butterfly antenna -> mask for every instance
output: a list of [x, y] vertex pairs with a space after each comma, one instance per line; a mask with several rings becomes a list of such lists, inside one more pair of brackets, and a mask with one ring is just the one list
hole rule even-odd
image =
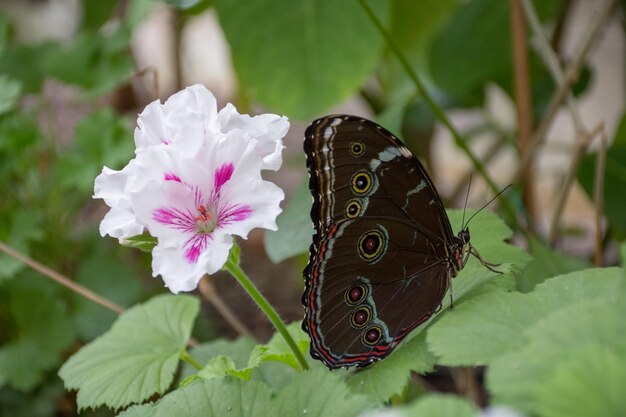
[[476, 212], [468, 219], [467, 224], [481, 211], [494, 201], [497, 198], [502, 194], [509, 188], [513, 185], [509, 184], [499, 192], [493, 197]]
[[462, 221], [462, 228], [460, 229], [464, 230], [465, 228], [465, 217], [468, 199], [469, 197], [469, 193], [471, 188], [471, 184], [473, 173], [470, 173], [469, 182], [466, 197], [465, 201], [463, 214]]

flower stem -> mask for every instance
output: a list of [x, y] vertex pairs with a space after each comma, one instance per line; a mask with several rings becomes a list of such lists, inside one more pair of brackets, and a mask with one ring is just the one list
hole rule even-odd
[[240, 284], [257, 305], [261, 309], [285, 340], [295, 356], [300, 366], [304, 370], [310, 369], [302, 353], [289, 333], [286, 327], [273, 307], [253, 284], [239, 265], [238, 258], [238, 248], [234, 247], [224, 267]]
[[201, 370], [203, 367], [198, 361], [188, 354], [188, 353], [185, 349], [181, 350], [181, 351], [179, 355], [180, 359], [187, 363], [193, 367], [197, 370]]

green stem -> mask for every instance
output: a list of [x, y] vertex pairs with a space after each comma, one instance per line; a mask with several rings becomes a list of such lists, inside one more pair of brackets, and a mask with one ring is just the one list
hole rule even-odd
[[239, 267], [237, 256], [229, 256], [229, 257], [224, 267], [240, 284], [257, 305], [264, 313], [272, 323], [278, 332], [282, 335], [294, 354], [300, 366], [304, 370], [310, 369], [302, 353], [289, 333], [286, 327], [275, 310], [249, 279], [243, 270]]
[[[419, 93], [432, 110], [440, 122], [446, 126], [452, 135], [455, 143], [469, 158], [476, 172], [480, 174], [494, 193], [498, 193], [500, 189], [487, 172], [484, 167], [469, 147], [467, 143], [439, 105], [435, 101], [428, 92], [402, 52], [389, 33], [367, 3], [366, 0], [358, 0], [364, 10], [376, 28], [386, 41], [387, 45], [396, 56], [405, 71], [414, 84]], [[507, 198], [501, 195], [500, 199], [503, 204], [503, 208], [507, 213], [511, 222], [520, 228], [515, 211]]]
[[189, 355], [187, 351], [184, 348], [180, 353], [179, 355], [180, 359], [192, 366], [197, 370], [201, 370], [203, 367], [199, 362]]

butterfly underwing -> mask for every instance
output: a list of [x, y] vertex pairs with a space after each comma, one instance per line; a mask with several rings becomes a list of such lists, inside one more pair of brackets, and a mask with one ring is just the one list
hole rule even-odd
[[310, 354], [331, 369], [352, 366], [362, 367], [384, 358], [415, 328], [432, 316], [440, 306], [453, 277], [463, 268], [473, 248], [469, 244], [469, 230], [465, 228], [455, 236], [441, 200], [429, 176], [420, 162], [394, 135], [372, 121], [350, 115], [332, 115], [315, 120], [305, 131], [304, 149], [310, 177], [309, 186], [313, 199], [311, 215], [315, 230], [304, 274], [306, 285], [302, 300], [305, 310], [303, 329], [310, 335]]

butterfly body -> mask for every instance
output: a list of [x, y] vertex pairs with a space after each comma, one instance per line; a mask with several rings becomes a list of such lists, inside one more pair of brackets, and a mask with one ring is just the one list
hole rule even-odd
[[310, 187], [313, 198], [311, 215], [315, 228], [308, 264], [304, 271], [306, 287], [303, 297], [305, 312], [303, 328], [311, 337], [311, 354], [332, 369], [347, 366], [365, 366], [388, 355], [412, 330], [432, 316], [440, 306], [453, 277], [463, 268], [470, 252], [468, 228], [454, 235], [442, 203], [430, 178], [421, 164], [399, 140], [380, 126], [366, 119], [344, 115], [334, 115], [315, 120], [306, 130], [304, 146], [310, 175]]

